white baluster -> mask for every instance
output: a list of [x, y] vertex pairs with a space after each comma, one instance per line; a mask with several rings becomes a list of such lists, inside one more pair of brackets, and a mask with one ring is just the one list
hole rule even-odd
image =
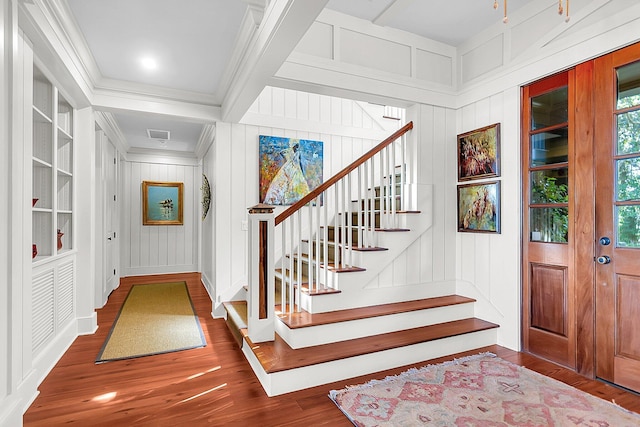
[[347, 204], [346, 215], [345, 213], [347, 219], [346, 224], [347, 241], [348, 249], [348, 265], [353, 267], [353, 229], [352, 206], [352, 199], [353, 201], [352, 192], [352, 173], [350, 173], [348, 177], [348, 184], [347, 186], [348, 190], [346, 195], [347, 199]]
[[288, 267], [287, 262], [286, 239], [286, 220], [281, 226], [281, 240], [282, 248], [281, 252], [282, 260], [282, 278], [280, 288], [280, 304], [282, 313], [286, 313], [285, 297], [286, 293], [286, 287], [287, 281], [291, 274], [287, 267]]
[[[329, 193], [328, 191], [323, 193], [324, 197], [323, 209], [322, 210], [324, 215], [323, 228], [323, 239], [324, 243], [322, 249], [322, 257], [321, 259], [324, 267], [323, 272], [323, 283], [326, 288], [328, 284], [328, 272], [329, 268], [328, 249], [328, 226], [329, 222], [328, 215], [328, 207], [329, 201], [328, 197]], [[319, 258], [318, 263], [321, 263]], [[319, 254], [318, 257], [320, 258]]]
[[290, 277], [289, 286], [287, 290], [288, 301], [289, 301], [287, 313], [293, 313], [294, 309], [293, 304], [293, 295], [295, 283], [294, 276], [295, 278], [296, 271], [294, 267], [295, 260], [294, 251], [294, 243], [295, 231], [293, 218], [289, 218], [287, 221], [290, 226], [290, 266], [291, 270]]
[[[322, 194], [315, 199], [316, 203], [316, 222], [315, 233], [316, 237], [315, 242], [316, 248], [315, 255], [318, 259], [315, 260], [315, 276], [316, 280], [314, 280], [314, 290], [318, 290], [320, 283], [320, 260], [319, 260], [321, 252], [320, 242], [321, 238], [321, 232], [320, 228], [321, 224], [321, 207], [320, 202]], [[312, 263], [312, 252], [309, 255], [309, 262]]]
[[[362, 174], [364, 166], [359, 166], [357, 170], [357, 198], [356, 196], [357, 204], [357, 236], [358, 246], [364, 246], [364, 239], [362, 229], [362, 220], [363, 216], [362, 203], [364, 199], [363, 194], [362, 188], [363, 174]], [[366, 177], [366, 171], [365, 174]]]
[[364, 193], [360, 203], [364, 203], [364, 208], [363, 217], [358, 218], [359, 224], [362, 222], [361, 227], [363, 227], [363, 233], [364, 237], [363, 242], [363, 246], [369, 247], [369, 223], [370, 215], [369, 217], [370, 190], [369, 181], [370, 177], [369, 168], [372, 163], [368, 160], [364, 165]]

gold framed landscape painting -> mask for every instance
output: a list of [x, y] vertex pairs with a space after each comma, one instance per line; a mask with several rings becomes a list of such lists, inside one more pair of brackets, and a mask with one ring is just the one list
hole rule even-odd
[[180, 182], [172, 182], [142, 181], [143, 219], [143, 225], [183, 225], [183, 200], [184, 184]]
[[471, 184], [458, 185], [457, 193], [458, 207], [457, 211], [458, 219], [458, 231], [465, 232], [500, 233], [500, 181], [494, 181]]
[[500, 176], [500, 124], [496, 123], [482, 128], [458, 135], [457, 139], [458, 157], [458, 180], [461, 181]]

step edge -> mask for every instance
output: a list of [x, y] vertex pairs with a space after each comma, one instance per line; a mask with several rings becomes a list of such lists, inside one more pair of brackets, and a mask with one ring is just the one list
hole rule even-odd
[[[462, 304], [475, 303], [475, 299], [454, 294], [430, 298], [426, 298], [421, 300], [404, 301], [393, 303], [376, 305], [349, 309], [318, 313], [308, 313], [308, 315], [315, 316], [317, 320], [312, 320], [308, 323], [290, 326], [282, 317], [280, 320], [291, 329], [297, 329], [365, 319], [405, 313], [416, 311]], [[413, 308], [409, 307], [419, 301], [425, 301], [425, 305], [418, 305]], [[362, 312], [371, 310], [376, 308], [375, 312], [365, 314]], [[295, 313], [289, 317], [296, 317], [301, 316]], [[334, 319], [343, 315], [338, 321]]]
[[[346, 359], [366, 354], [370, 354], [379, 352], [426, 342], [436, 341], [440, 339], [453, 337], [498, 328], [499, 325], [479, 319], [474, 317], [436, 324], [423, 327], [415, 328], [350, 340], [351, 343], [378, 340], [384, 336], [390, 336], [420, 329], [425, 330], [438, 330], [444, 325], [459, 323], [457, 324], [472, 323], [472, 327], [458, 332], [447, 334], [438, 333], [425, 339], [416, 339], [402, 343], [398, 343], [374, 346], [369, 350], [363, 350], [355, 352], [343, 354], [339, 356], [313, 361], [308, 361], [300, 360], [300, 364], [295, 367], [287, 367], [279, 364], [281, 357], [276, 358], [265, 366], [256, 352], [269, 343], [262, 343], [257, 346], [252, 343], [248, 337], [245, 338], [251, 349], [253, 350], [263, 369], [268, 374], [324, 363], [334, 360]], [[332, 353], [325, 350], [333, 346], [344, 346], [344, 342], [325, 344], [320, 345], [297, 350], [291, 349], [278, 334], [275, 338], [280, 340], [279, 346], [283, 345], [292, 353], [299, 351], [309, 351], [309, 349], [316, 349], [316, 354], [321, 354]]]

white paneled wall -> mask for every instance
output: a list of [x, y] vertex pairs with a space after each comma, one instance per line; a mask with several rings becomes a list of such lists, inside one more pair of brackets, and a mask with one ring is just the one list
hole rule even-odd
[[[520, 337], [519, 323], [520, 309], [520, 187], [519, 88], [515, 87], [464, 107], [457, 112], [458, 134], [496, 123], [501, 123], [501, 175], [498, 179], [501, 183], [501, 234], [457, 233], [456, 240], [456, 275], [458, 279], [457, 288], [460, 293], [477, 299], [476, 310], [477, 315], [487, 320], [493, 321], [501, 325], [498, 339], [500, 344], [519, 349]], [[449, 148], [450, 157], [454, 159], [452, 163], [454, 167], [457, 150], [457, 142], [454, 137]], [[454, 212], [452, 222], [456, 221]], [[454, 174], [453, 181], [457, 179]]]
[[[123, 188], [121, 192], [123, 196], [121, 226], [122, 233], [121, 246], [121, 268], [124, 276], [150, 274], [198, 271], [198, 242], [201, 175], [199, 166], [179, 164], [127, 160], [121, 163]], [[141, 187], [143, 181], [184, 182], [183, 225], [159, 226], [142, 226], [142, 192]]]
[[[275, 88], [266, 88], [240, 124], [218, 123], [216, 129], [216, 141], [213, 147], [216, 167], [213, 168], [215, 176], [215, 189], [212, 204], [214, 214], [216, 242], [215, 253], [215, 282], [217, 303], [233, 298], [240, 288], [246, 284], [247, 258], [247, 232], [243, 230], [243, 221], [247, 221], [247, 208], [259, 203], [258, 149], [259, 135], [267, 135], [323, 141], [324, 158], [323, 177], [327, 179], [388, 136], [398, 128], [398, 122], [382, 118], [383, 107], [325, 96]], [[276, 213], [281, 212], [283, 208], [277, 208]]]
[[[215, 293], [215, 275], [216, 267], [214, 255], [216, 244], [215, 221], [215, 204], [216, 200], [215, 196], [216, 188], [215, 172], [216, 168], [215, 161], [215, 144], [209, 148], [202, 161], [202, 173], [206, 175], [210, 185], [211, 197], [209, 212], [204, 220], [200, 220], [201, 224], [200, 267], [200, 271], [202, 275], [202, 281], [212, 297]], [[229, 185], [226, 181], [224, 184]]]
[[440, 107], [418, 105], [408, 110], [407, 120], [413, 120], [415, 137], [417, 145], [417, 157], [415, 161], [417, 168], [416, 182], [420, 185], [432, 185], [434, 189], [433, 210], [433, 225], [415, 242], [375, 279], [366, 286], [370, 288], [423, 284], [427, 286], [436, 286], [447, 283], [452, 283], [455, 279], [455, 237], [456, 197], [455, 188], [451, 185], [456, 175], [456, 153], [449, 150], [448, 142], [455, 138], [456, 126], [456, 114], [454, 110]]

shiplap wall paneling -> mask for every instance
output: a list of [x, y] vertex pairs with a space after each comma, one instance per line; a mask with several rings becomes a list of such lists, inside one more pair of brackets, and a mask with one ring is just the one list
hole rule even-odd
[[239, 183], [233, 180], [238, 177], [232, 174], [236, 166], [242, 167], [244, 160], [238, 165], [232, 164], [232, 151], [231, 124], [219, 122], [216, 126], [216, 141], [214, 146], [215, 154], [215, 176], [213, 183], [215, 190], [214, 215], [216, 243], [214, 250], [215, 258], [215, 283], [216, 303], [220, 303], [235, 296], [226, 292], [233, 292], [232, 273], [241, 278], [246, 277], [246, 266], [239, 272], [233, 272], [231, 268], [231, 260], [233, 256], [243, 256], [244, 251], [237, 254], [231, 252], [231, 229], [235, 221], [237, 225], [237, 219], [245, 217], [247, 205], [241, 212], [234, 212], [231, 208], [231, 197], [236, 188], [244, 188], [244, 178]]
[[[520, 269], [520, 185], [520, 165], [519, 106], [519, 88], [515, 87], [465, 106], [458, 111], [459, 134], [495, 123], [501, 123], [500, 156], [501, 160], [500, 177], [488, 179], [483, 181], [498, 179], [501, 183], [501, 234], [457, 233], [456, 275], [460, 285], [460, 292], [477, 299], [476, 314], [488, 320], [501, 324], [498, 334], [498, 342], [511, 348], [519, 348], [519, 322], [504, 319], [519, 319]], [[457, 156], [457, 145], [451, 148], [451, 154]]]
[[[352, 137], [353, 129], [358, 129], [360, 133], [374, 132], [378, 135], [383, 127], [371, 116], [377, 112], [383, 112], [380, 106], [372, 106], [370, 110], [364, 110], [369, 106], [354, 101], [278, 88], [267, 87], [250, 109], [256, 122], [263, 118], [266, 123], [273, 123], [273, 117], [278, 117], [281, 127], [261, 124], [235, 124], [219, 123], [216, 128], [215, 156], [216, 160], [215, 175], [215, 232], [216, 236], [215, 263], [216, 302], [233, 295], [236, 288], [246, 284], [247, 258], [247, 232], [242, 229], [242, 223], [247, 220], [247, 208], [259, 203], [259, 167], [258, 163], [259, 135], [266, 135], [323, 141], [323, 179], [327, 179], [364, 153], [379, 143], [383, 139]], [[276, 255], [279, 255], [281, 240], [276, 237]], [[285, 208], [276, 206], [276, 215]], [[348, 130], [349, 135], [342, 134], [343, 130]], [[314, 131], [300, 130], [311, 127]]]
[[202, 280], [208, 291], [212, 297], [215, 293], [215, 247], [216, 243], [215, 222], [215, 204], [216, 200], [215, 193], [216, 189], [215, 170], [215, 146], [211, 146], [203, 158], [203, 174], [208, 178], [211, 194], [209, 211], [206, 217], [201, 222], [201, 239], [200, 270], [202, 274]]
[[[192, 166], [127, 161], [123, 163], [125, 171], [125, 200], [124, 207], [127, 211], [123, 222], [125, 235], [123, 240], [125, 257], [122, 267], [130, 274], [145, 274], [186, 271], [194, 271], [197, 267], [197, 237], [198, 227], [196, 221], [198, 212], [199, 192], [201, 181], [198, 175], [199, 168]], [[183, 225], [161, 226], [142, 226], [142, 181], [180, 182], [184, 183], [183, 206]]]
[[413, 166], [417, 168], [416, 178], [418, 185], [433, 185], [435, 198], [432, 202], [433, 224], [374, 280], [366, 288], [410, 285], [415, 284], [442, 283], [455, 280], [455, 227], [451, 225], [455, 220], [455, 185], [451, 184], [455, 179], [455, 156], [450, 155], [449, 142], [455, 138], [456, 114], [454, 110], [425, 105], [418, 105], [408, 110], [409, 120], [414, 120], [414, 130], [418, 146], [416, 150], [417, 158]]

